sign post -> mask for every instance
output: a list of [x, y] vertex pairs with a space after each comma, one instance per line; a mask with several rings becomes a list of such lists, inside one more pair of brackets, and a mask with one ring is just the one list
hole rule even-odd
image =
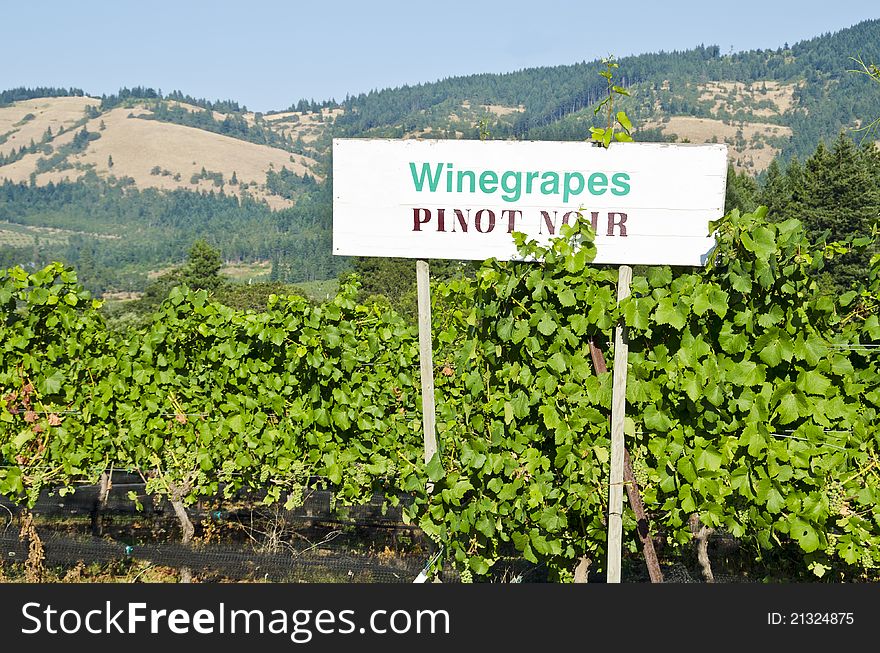
[[702, 266], [715, 243], [707, 224], [722, 215], [727, 167], [726, 145], [616, 143], [605, 149], [584, 142], [334, 139], [333, 144], [333, 252], [338, 255], [471, 260], [519, 260], [512, 232], [523, 232], [543, 245], [560, 233], [562, 225], [574, 223], [579, 213], [591, 221], [596, 232], [596, 264]]
[[[621, 322], [615, 328], [612, 398], [610, 469], [608, 521], [607, 583], [619, 583], [621, 575], [622, 519], [625, 444], [624, 439], [624, 424], [626, 404], [626, 386], [628, 367], [628, 339], [625, 325]], [[624, 265], [619, 268], [617, 296], [618, 303], [629, 296], [633, 270], [628, 266]]]
[[[340, 255], [416, 258], [417, 264], [420, 356], [425, 462], [436, 452], [428, 258], [468, 260], [521, 260], [511, 234], [520, 232], [544, 245], [581, 214], [590, 220], [596, 233], [596, 264], [619, 264], [618, 302], [629, 296], [633, 265], [704, 266], [716, 242], [707, 225], [723, 215], [727, 167], [726, 144], [615, 143], [604, 149], [585, 142], [349, 139], [333, 139], [333, 253]], [[608, 525], [608, 582], [620, 582], [624, 464], [624, 427], [628, 345], [625, 325], [619, 324], [615, 329]]]
[[427, 464], [437, 450], [435, 430], [435, 405], [432, 348], [431, 319], [431, 307], [429, 277], [429, 263], [425, 260], [420, 259], [416, 261], [417, 281], [418, 321], [420, 364], [420, 374], [422, 390], [423, 427], [424, 445], [424, 459]]

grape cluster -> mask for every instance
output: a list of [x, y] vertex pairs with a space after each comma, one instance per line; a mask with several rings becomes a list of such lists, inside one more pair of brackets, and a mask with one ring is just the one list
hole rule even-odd
[[365, 487], [369, 484], [371, 477], [362, 464], [354, 464], [350, 470], [350, 484], [359, 489]]
[[847, 503], [847, 495], [845, 489], [841, 483], [835, 481], [826, 486], [826, 496], [828, 501], [830, 514], [844, 515]]
[[640, 488], [646, 488], [650, 480], [649, 469], [645, 463], [644, 459], [640, 456], [632, 457], [632, 470], [634, 479]]
[[836, 553], [836, 546], [839, 539], [839, 535], [832, 533], [828, 533], [827, 538], [828, 542], [824, 550], [824, 553], [829, 556], [834, 556]]
[[297, 484], [289, 492], [284, 506], [286, 510], [293, 510], [304, 505], [304, 485]]
[[468, 568], [467, 568], [460, 572], [460, 582], [467, 584], [473, 584], [473, 576], [472, 571]]
[[440, 534], [435, 532], [427, 532], [428, 537], [436, 544], [439, 546], [443, 545]]

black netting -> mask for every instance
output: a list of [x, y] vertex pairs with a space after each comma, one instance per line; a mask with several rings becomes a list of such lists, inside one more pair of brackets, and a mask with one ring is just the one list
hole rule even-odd
[[[404, 522], [402, 506], [391, 506], [379, 494], [366, 504], [353, 506], [334, 505], [331, 490], [308, 490], [299, 506], [289, 511], [278, 505], [263, 505], [261, 493], [201, 501], [186, 509], [196, 531], [192, 543], [181, 545], [181, 525], [168, 501], [149, 497], [139, 476], [115, 472], [106, 502], [100, 506], [98, 486], [83, 486], [64, 496], [57, 492], [45, 491], [30, 511], [43, 548], [44, 566], [60, 578], [71, 570], [101, 566], [113, 567], [109, 574], [128, 579], [150, 578], [149, 569], [188, 570], [196, 580], [207, 582], [238, 581], [305, 582], [412, 582], [437, 551], [437, 547], [419, 528]], [[753, 560], [734, 538], [718, 532], [708, 541], [715, 582], [755, 581], [758, 577], [743, 571]], [[29, 539], [19, 536], [25, 510], [0, 496], [0, 555], [6, 569], [21, 569], [29, 554]], [[547, 568], [524, 561], [514, 549], [491, 569], [493, 582], [548, 582]], [[705, 583], [696, 555], [685, 555], [662, 567], [665, 582]], [[622, 582], [650, 582], [642, 555], [624, 555]], [[440, 581], [458, 582], [458, 574], [447, 565], [439, 572]], [[589, 582], [604, 582], [602, 575], [592, 573]]]
[[[98, 486], [83, 486], [64, 496], [57, 492], [45, 491], [30, 511], [43, 548], [44, 564], [47, 568], [114, 564], [124, 576], [126, 568], [143, 569], [149, 565], [190, 570], [196, 579], [208, 581], [258, 580], [292, 582], [412, 582], [438, 549], [417, 527], [404, 523], [402, 505], [391, 506], [380, 495], [363, 505], [334, 507], [330, 490], [307, 491], [300, 506], [288, 511], [278, 505], [262, 505], [260, 493], [202, 501], [186, 508], [197, 534], [190, 544], [181, 544], [181, 525], [168, 501], [146, 496], [145, 485], [132, 475], [115, 474], [105, 503], [100, 505]], [[0, 496], [0, 553], [5, 564], [23, 563], [28, 557], [28, 538], [21, 539], [19, 532], [25, 510]], [[442, 580], [453, 581], [458, 577], [450, 568], [439, 573]]]
[[[82, 562], [92, 565], [118, 564], [123, 568], [134, 563], [146, 563], [179, 569], [188, 568], [197, 579], [205, 581], [248, 580], [264, 580], [278, 582], [412, 582], [426, 561], [424, 557], [412, 554], [381, 555], [348, 551], [340, 547], [326, 547], [298, 552], [259, 553], [251, 550], [220, 545], [186, 545], [171, 543], [151, 543], [128, 545], [101, 538], [40, 533], [47, 567], [72, 567]], [[6, 562], [23, 562], [27, 559], [29, 542], [20, 540], [16, 531], [0, 535], [0, 549]]]

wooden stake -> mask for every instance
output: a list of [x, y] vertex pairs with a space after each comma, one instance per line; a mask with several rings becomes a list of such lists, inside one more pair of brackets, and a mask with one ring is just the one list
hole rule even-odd
[[109, 472], [105, 471], [101, 474], [98, 487], [98, 495], [94, 503], [91, 516], [92, 534], [99, 537], [103, 535], [103, 526], [101, 513], [106, 506], [111, 488], [112, 468]]
[[[635, 515], [637, 523], [637, 531], [642, 545], [648, 571], [652, 583], [660, 583], [664, 581], [657, 554], [652, 540], [648, 518], [641, 495], [641, 491], [633, 472], [628, 449], [624, 447], [624, 481], [629, 501]], [[591, 338], [589, 345], [591, 358], [597, 375], [607, 373], [607, 366], [602, 351]]]
[[424, 458], [426, 463], [432, 458], [437, 449], [435, 430], [435, 410], [431, 322], [431, 308], [429, 278], [429, 266], [427, 260], [416, 260], [418, 308], [418, 319], [423, 420], [424, 448]]
[[[609, 491], [607, 583], [619, 583], [621, 578], [622, 518], [624, 472], [624, 427], [628, 354], [628, 339], [625, 325], [621, 321], [615, 330], [612, 407], [610, 472]], [[618, 303], [629, 296], [632, 277], [632, 268], [623, 264], [619, 269], [617, 295]]]

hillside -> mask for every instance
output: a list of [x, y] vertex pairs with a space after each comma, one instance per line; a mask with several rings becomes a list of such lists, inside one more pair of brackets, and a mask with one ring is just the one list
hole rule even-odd
[[[811, 153], [820, 139], [833, 139], [839, 131], [858, 127], [859, 120], [876, 113], [877, 91], [865, 77], [847, 71], [856, 66], [850, 57], [860, 56], [867, 62], [880, 61], [880, 19], [789, 46], [723, 55], [718, 46], [701, 46], [682, 52], [646, 54], [619, 59], [619, 78], [632, 94], [624, 108], [641, 128], [644, 140], [673, 139], [701, 142], [716, 139], [730, 143], [734, 162], [754, 173], [765, 169], [771, 152], [803, 158]], [[438, 82], [362, 94], [342, 102], [345, 112], [337, 121], [337, 128], [351, 135], [379, 135], [401, 137], [414, 132], [426, 136], [445, 136], [457, 130], [475, 136], [474, 120], [485, 119], [494, 138], [583, 140], [594, 120], [592, 109], [605, 93], [598, 61], [573, 65], [527, 69], [502, 75], [485, 74], [445, 79]], [[503, 111], [481, 110], [462, 120], [461, 107], [493, 106]], [[675, 121], [681, 117], [699, 118], [703, 121]]]
[[[276, 209], [293, 206], [292, 196], [267, 182], [269, 172], [280, 173], [283, 169], [300, 177], [310, 175], [320, 182], [319, 165], [315, 158], [268, 145], [258, 144], [196, 127], [156, 120], [155, 103], [132, 103], [100, 112], [101, 99], [87, 97], [32, 98], [0, 109], [0, 180], [34, 183], [39, 186], [82, 180], [90, 170], [104, 180], [113, 177], [127, 179], [138, 189], [183, 190], [198, 192], [222, 192], [240, 198], [247, 195]], [[320, 128], [297, 130], [286, 123], [273, 130], [283, 137], [304, 132], [315, 141], [320, 134]], [[168, 102], [170, 106], [195, 114], [202, 109], [177, 102]], [[297, 113], [287, 118], [311, 126], [315, 121], [309, 116], [301, 119]], [[226, 115], [213, 112], [214, 119], [222, 122]], [[242, 114], [244, 119], [255, 123], [254, 114]]]
[[[143, 288], [149, 273], [181, 260], [193, 239], [206, 237], [232, 262], [254, 262], [271, 267], [273, 278], [291, 281], [331, 278], [347, 263], [330, 255], [330, 146], [332, 137], [480, 138], [548, 140], [584, 140], [595, 121], [593, 108], [605, 94], [600, 61], [452, 78], [347, 97], [343, 102], [300, 102], [283, 110], [255, 114], [231, 100], [210, 102], [176, 92], [163, 96], [153, 89], [136, 87], [98, 98], [77, 89], [16, 89], [0, 93], [0, 265], [31, 264], [59, 258], [83, 267], [83, 275], [97, 292]], [[761, 175], [772, 162], [808, 158], [821, 140], [830, 141], [879, 113], [877, 85], [851, 72], [853, 55], [870, 62], [880, 61], [880, 19], [789, 46], [723, 55], [718, 47], [701, 45], [689, 51], [650, 53], [620, 59], [617, 79], [631, 92], [622, 105], [636, 125], [635, 139], [727, 143], [734, 168], [749, 175]]]

